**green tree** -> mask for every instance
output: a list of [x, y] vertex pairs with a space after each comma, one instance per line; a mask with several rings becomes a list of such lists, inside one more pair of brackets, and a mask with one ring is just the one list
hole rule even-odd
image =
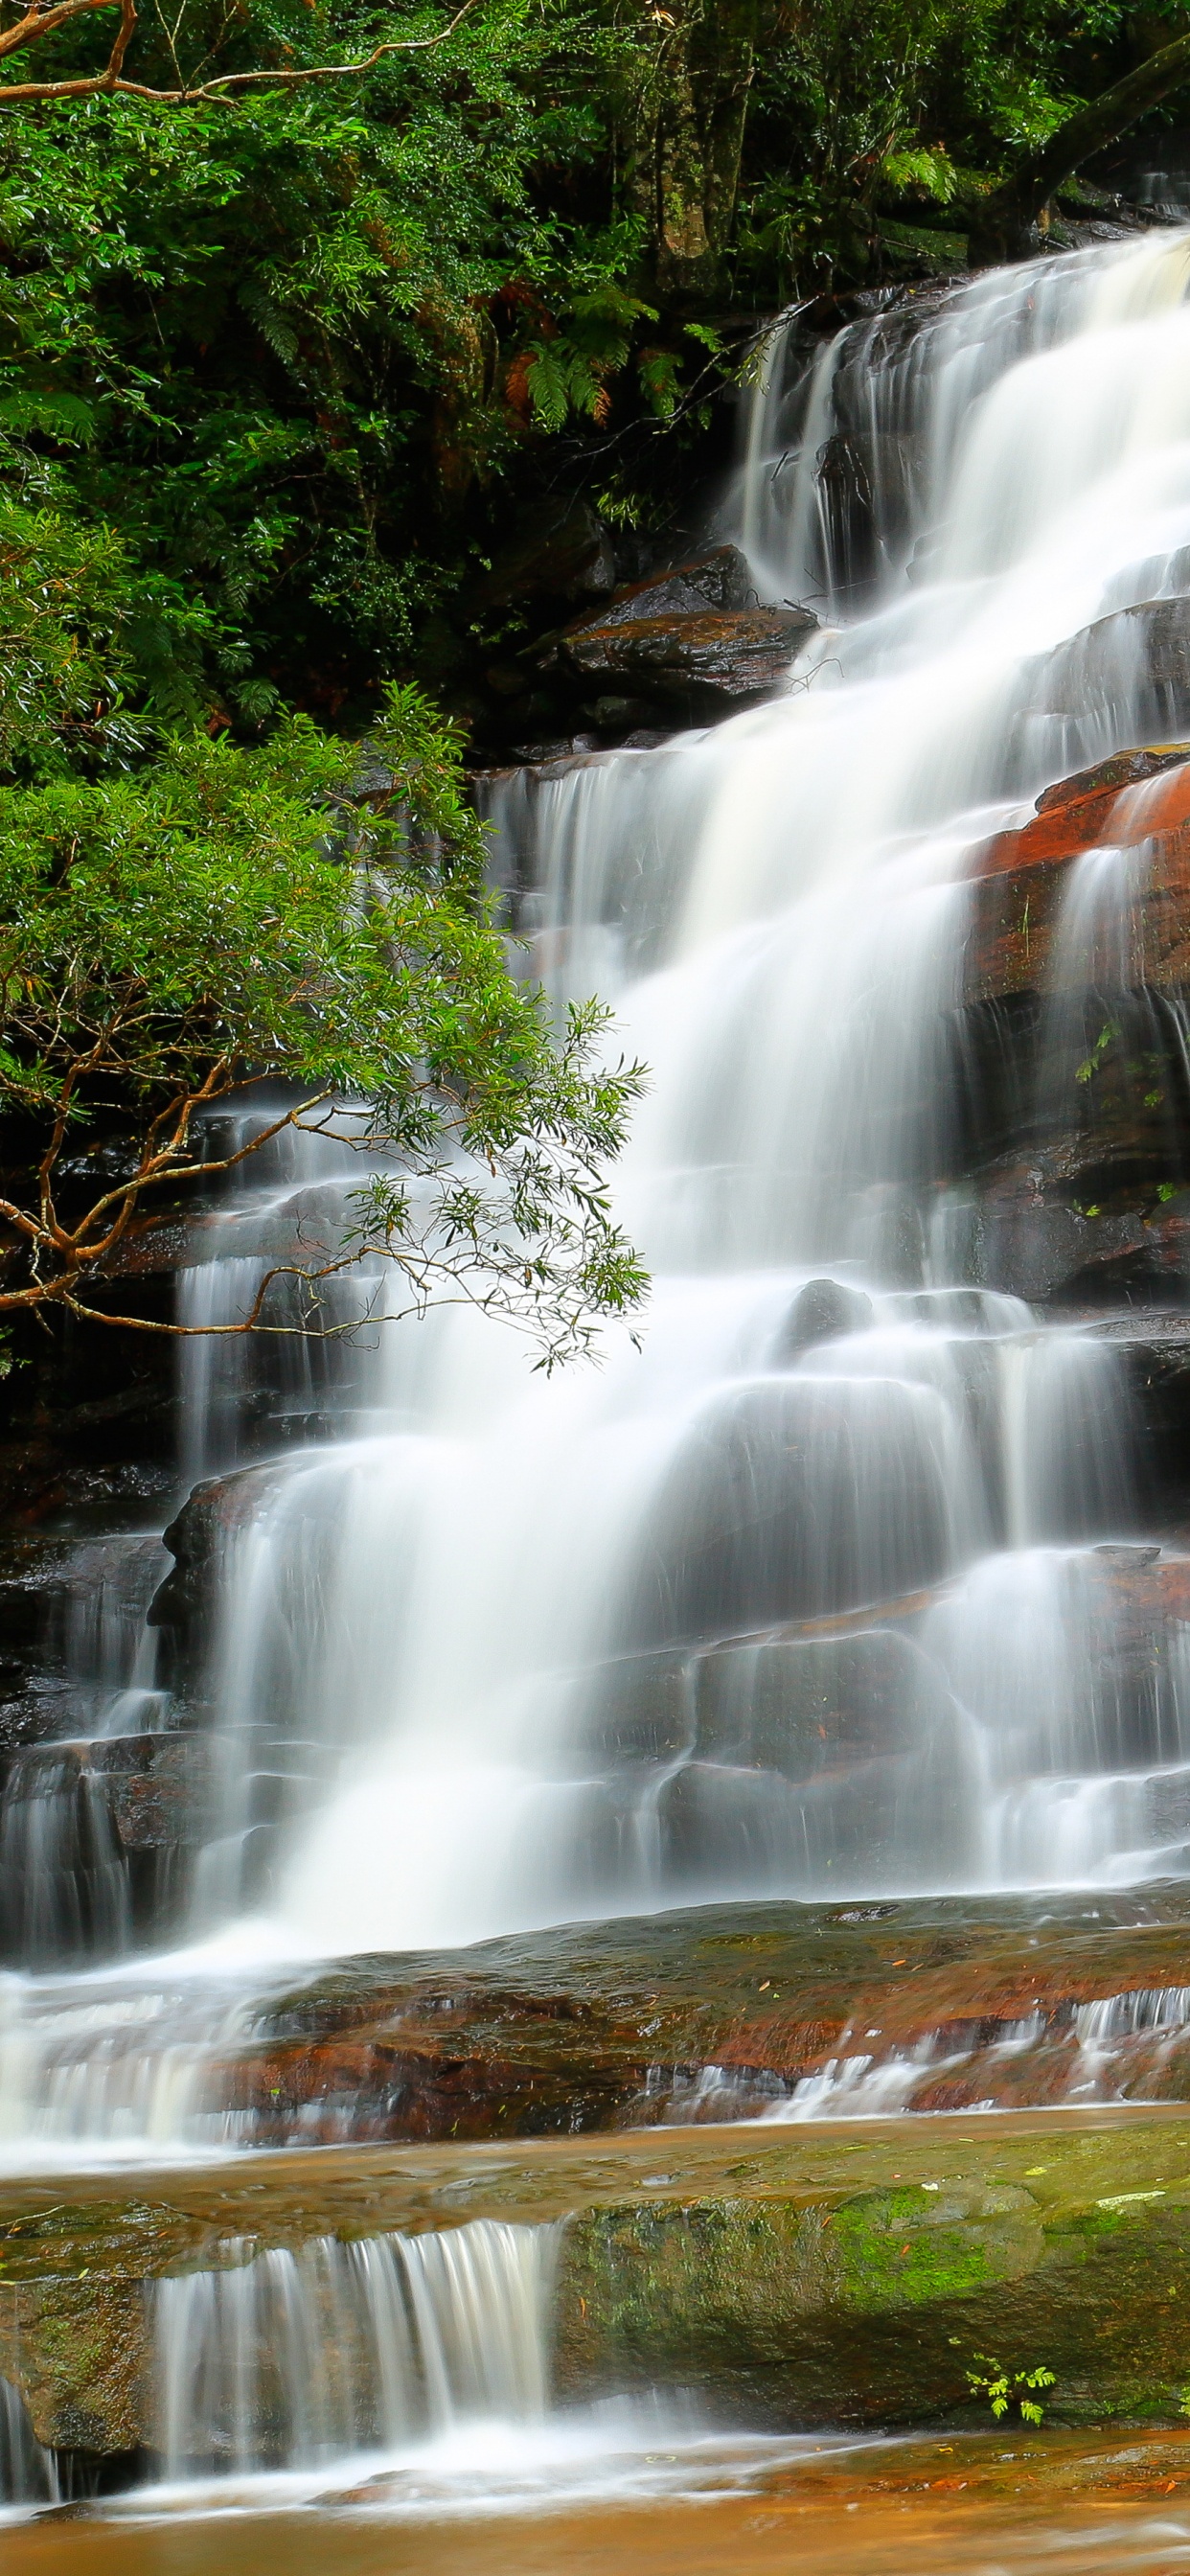
[[[641, 1080], [638, 1066], [600, 1067], [605, 1013], [575, 1008], [556, 1043], [540, 993], [512, 980], [482, 892], [483, 834], [463, 795], [457, 743], [416, 689], [391, 687], [365, 758], [300, 715], [278, 721], [264, 744], [245, 747], [196, 727], [153, 730], [121, 709], [121, 614], [142, 605], [142, 586], [111, 536], [89, 537], [53, 508], [11, 507], [0, 525], [0, 634], [9, 644], [0, 692], [0, 1274], [0, 1319], [55, 1312], [173, 1332], [130, 1309], [118, 1290], [146, 1233], [285, 1128], [339, 1138], [361, 1158], [343, 1229], [276, 1262], [238, 1331], [333, 1329], [327, 1283], [353, 1275], [369, 1313], [407, 1314], [449, 1295], [524, 1325], [548, 1366], [589, 1346], [600, 1319], [640, 1303], [644, 1275], [610, 1213], [605, 1178]], [[280, 1080], [285, 1098], [247, 1121], [242, 1143], [212, 1156], [206, 1121], [216, 1103], [275, 1103]]]

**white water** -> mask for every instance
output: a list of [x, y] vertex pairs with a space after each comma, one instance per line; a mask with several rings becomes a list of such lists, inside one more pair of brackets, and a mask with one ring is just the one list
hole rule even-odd
[[[967, 849], [996, 803], [1137, 734], [1126, 672], [1106, 710], [1030, 741], [1038, 656], [1124, 598], [1149, 595], [1154, 565], [1190, 538], [1190, 250], [1185, 236], [1153, 236], [1135, 247], [978, 282], [881, 374], [878, 325], [824, 355], [810, 405], [843, 425], [857, 384], [882, 429], [910, 426], [922, 461], [909, 543], [940, 529], [934, 579], [906, 586], [895, 558], [865, 620], [814, 640], [785, 699], [658, 754], [620, 754], [540, 789], [527, 870], [543, 886], [551, 962], [572, 990], [598, 975], [654, 1071], [620, 1194], [658, 1283], [643, 1356], [617, 1348], [602, 1375], [541, 1389], [482, 1331], [450, 1322], [382, 1355], [376, 1393], [401, 1422], [294, 1472], [244, 1544], [226, 1631], [242, 1702], [300, 1707], [299, 1732], [347, 1746], [340, 1786], [296, 1833], [275, 1896], [283, 1921], [318, 1948], [444, 1940], [695, 1895], [1046, 1883], [1169, 1866], [1168, 1781], [1190, 1758], [1190, 1711], [1175, 1673], [1146, 1741], [1111, 1744], [1090, 1703], [1078, 1572], [1062, 1542], [1126, 1537], [1133, 1522], [1131, 1439], [1119, 1348], [1076, 1329], [1042, 1329], [1019, 1301], [958, 1287], [947, 1016], [959, 993]], [[884, 1633], [881, 1717], [850, 1710], [824, 1762], [807, 1759], [808, 1702], [831, 1692], [822, 1649], [744, 1647], [706, 1662], [713, 1640], [884, 1601], [942, 1581], [946, 1594], [916, 1642]], [[804, 463], [783, 528], [766, 511], [766, 457], [791, 442], [762, 406], [744, 509], [757, 564], [781, 596], [821, 583]], [[824, 1272], [869, 1293], [859, 1324], [800, 1349], [787, 1321], [802, 1281]], [[1059, 944], [1068, 981], [1101, 931], [1078, 877]], [[297, 1519], [318, 1609], [296, 1658], [290, 1613]]]
[[484, 2416], [515, 2425], [541, 2421], [548, 2403], [550, 2325], [559, 2230], [477, 2221], [444, 2234], [379, 2236], [345, 2244], [326, 2236], [295, 2252], [243, 2250], [244, 2259], [221, 2270], [194, 2273], [157, 2284], [154, 2307], [160, 2457], [166, 2478], [283, 2468], [303, 2470], [351, 2452], [386, 2452]]
[[[957, 1035], [970, 848], [1073, 767], [1153, 732], [1143, 676], [1117, 653], [1077, 714], [1045, 711], [1045, 657], [1107, 610], [1175, 589], [1190, 522], [1190, 234], [1172, 233], [974, 282], [897, 349], [893, 323], [843, 335], [804, 383], [782, 342], [756, 405], [740, 511], [759, 577], [770, 596], [816, 595], [828, 619], [777, 701], [655, 753], [623, 753], [508, 792], [499, 818], [540, 927], [537, 962], [561, 991], [602, 986], [654, 1073], [618, 1192], [656, 1283], [642, 1354], [613, 1335], [604, 1368], [543, 1383], [500, 1329], [454, 1313], [371, 1337], [346, 1370], [254, 1387], [222, 1344], [192, 1362], [190, 1461], [215, 1466], [275, 1436], [279, 1458], [230, 1537], [212, 1676], [223, 1738], [238, 1749], [219, 1830], [196, 1875], [195, 1935], [220, 1934], [219, 1960], [445, 1944], [563, 1919], [699, 1899], [1122, 1881], [1185, 1868], [1190, 1844], [1190, 1673], [1174, 1638], [1154, 1682], [1125, 1705], [1103, 1679], [1115, 1615], [1094, 1547], [1137, 1530], [1137, 1456], [1123, 1345], [1085, 1325], [1045, 1323], [1015, 1288], [962, 1169], [963, 1044]], [[912, 439], [911, 496], [886, 491], [864, 580], [827, 559], [814, 457], [837, 428]], [[192, 1316], [240, 1313], [267, 1227], [335, 1206], [341, 1173], [275, 1175], [186, 1287]], [[1064, 995], [1099, 980], [1105, 921], [1126, 913], [1136, 868], [1095, 860], [1074, 873], [1058, 944]], [[56, 1993], [23, 1988], [11, 2024], [39, 2065], [35, 2099], [62, 2093]], [[113, 2090], [125, 2136], [158, 2116], [124, 2072]], [[71, 2100], [91, 2082], [70, 2039]], [[1074, 1032], [1053, 999], [1057, 1056]]]

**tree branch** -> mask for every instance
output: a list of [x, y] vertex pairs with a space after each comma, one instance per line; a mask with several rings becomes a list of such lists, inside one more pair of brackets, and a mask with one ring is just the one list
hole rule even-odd
[[77, 16], [118, 5], [122, 21], [106, 69], [101, 73], [64, 80], [0, 85], [0, 104], [46, 101], [104, 94], [130, 95], [160, 104], [189, 105], [206, 101], [231, 103], [232, 96], [258, 86], [291, 88], [314, 81], [362, 76], [384, 57], [433, 49], [445, 42], [481, 2], [465, 0], [446, 25], [430, 36], [386, 41], [377, 45], [368, 56], [356, 61], [289, 70], [281, 69], [224, 74], [190, 87], [160, 89], [123, 79], [122, 63], [137, 22], [136, 0], [60, 0], [46, 12], [32, 10], [0, 39], [0, 59]]
[[1100, 96], [1087, 102], [1037, 149], [1022, 159], [1001, 187], [972, 210], [971, 258], [974, 265], [1020, 255], [1028, 246], [1028, 231], [1055, 190], [1093, 155], [1119, 139], [1146, 113], [1190, 78], [1190, 34], [1167, 45]]

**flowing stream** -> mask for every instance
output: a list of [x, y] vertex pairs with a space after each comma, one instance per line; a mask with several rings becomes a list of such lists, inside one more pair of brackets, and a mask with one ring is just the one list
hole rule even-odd
[[[501, 1932], [706, 1900], [1093, 1885], [1185, 1874], [1190, 1853], [1190, 1656], [1175, 1625], [1143, 1687], [1112, 1686], [1114, 1571], [1154, 1554], [1124, 1315], [1044, 1313], [964, 1158], [977, 1085], [961, 1010], [974, 852], [1058, 777], [1163, 732], [1165, 707], [1115, 629], [1074, 711], [1045, 680], [1068, 641], [1113, 612], [1190, 588], [1190, 232], [1167, 232], [977, 280], [910, 318], [877, 315], [808, 357], [794, 329], [774, 335], [756, 393], [732, 523], [764, 598], [809, 600], [823, 622], [775, 700], [706, 732], [495, 783], [489, 798], [497, 867], [530, 961], [560, 998], [599, 987], [652, 1074], [617, 1194], [656, 1283], [640, 1346], [611, 1333], [602, 1367], [545, 1381], [510, 1335], [460, 1311], [292, 1352], [284, 1379], [240, 1345], [190, 1346], [184, 1474], [222, 1477], [206, 1663], [183, 1685], [210, 1741], [208, 1804], [164, 1959], [133, 1955], [119, 1854], [107, 1847], [78, 1748], [168, 1729], [168, 1690], [142, 1613], [163, 1561], [151, 1531], [119, 1545], [71, 1644], [92, 1715], [24, 1762], [1, 1829], [12, 1970], [0, 1996], [0, 2121], [14, 2162], [235, 2143], [202, 2072], [289, 1961], [463, 1943]], [[457, 2406], [529, 2414], [545, 2405], [539, 2319], [550, 2231], [470, 2230], [435, 2254], [396, 2240], [261, 2256], [162, 2288], [163, 2457], [177, 2469], [296, 2461], [445, 2422]], [[1145, 1014], [1130, 939], [1144, 856], [1100, 849], [1070, 868], [1026, 1114], [1041, 1142], [1068, 1118], [1088, 1012]], [[360, 1175], [346, 1152], [269, 1168], [180, 1287], [191, 1320], [235, 1318], [286, 1227], [339, 1209]], [[844, 507], [822, 457], [863, 447], [866, 514]], [[0, 2439], [32, 2488], [53, 2474], [1, 2414]], [[1185, 1067], [1186, 1030], [1171, 1004], [1159, 1043]], [[1120, 2037], [1108, 2020], [1079, 2034], [1087, 2062]]]

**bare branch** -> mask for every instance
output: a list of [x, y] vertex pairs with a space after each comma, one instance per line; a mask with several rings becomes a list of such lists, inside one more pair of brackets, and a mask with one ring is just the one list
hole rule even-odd
[[123, 79], [122, 63], [137, 22], [135, 0], [61, 0], [47, 12], [32, 10], [0, 39], [0, 59], [79, 15], [118, 5], [122, 22], [106, 69], [102, 73], [61, 80], [0, 85], [0, 104], [46, 101], [106, 94], [129, 95], [160, 104], [232, 103], [233, 96], [256, 87], [292, 88], [316, 81], [362, 76], [386, 56], [432, 50], [446, 41], [482, 1], [465, 0], [446, 26], [427, 37], [390, 40], [377, 45], [368, 56], [355, 61], [288, 70], [282, 68], [220, 75], [192, 86], [161, 89]]

